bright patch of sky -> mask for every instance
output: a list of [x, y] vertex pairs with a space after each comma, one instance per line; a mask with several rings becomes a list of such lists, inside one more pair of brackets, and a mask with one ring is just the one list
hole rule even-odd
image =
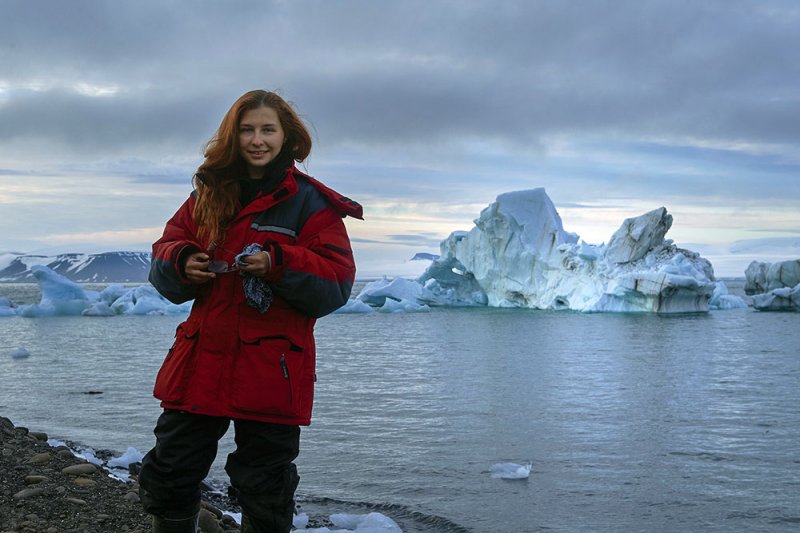
[[515, 0], [500, 3], [412, 0], [400, 3], [302, 1], [158, 2], [154, 0], [110, 4], [100, 0], [75, 2], [8, 2], [0, 24], [0, 192], [0, 252], [145, 250], [190, 191], [190, 176], [202, 160], [202, 148], [235, 98], [254, 87], [277, 90], [293, 103], [312, 128], [315, 146], [304, 170], [365, 206], [366, 222], [348, 222], [362, 275], [403, 274], [425, 266], [407, 261], [417, 252], [438, 252], [438, 242], [454, 230], [469, 230], [482, 209], [503, 192], [545, 187], [562, 216], [564, 227], [594, 244], [606, 241], [625, 219], [664, 205], [675, 217], [668, 238], [708, 255], [720, 275], [742, 275], [749, 261], [800, 257], [794, 238], [800, 237], [800, 71], [798, 64], [800, 14], [794, 2], [784, 0], [677, 3], [666, 0], [573, 3]]

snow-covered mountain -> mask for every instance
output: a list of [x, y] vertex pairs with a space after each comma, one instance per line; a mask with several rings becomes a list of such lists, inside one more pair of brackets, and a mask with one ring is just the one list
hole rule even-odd
[[35, 265], [44, 265], [73, 281], [93, 283], [142, 283], [147, 281], [152, 255], [148, 252], [136, 252], [118, 251], [93, 254], [69, 253], [52, 256], [16, 254], [0, 254], [0, 282], [37, 282], [29, 269]]

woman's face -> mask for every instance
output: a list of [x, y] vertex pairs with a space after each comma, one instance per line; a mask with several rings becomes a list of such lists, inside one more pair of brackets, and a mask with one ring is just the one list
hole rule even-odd
[[281, 150], [285, 141], [285, 134], [276, 111], [269, 107], [262, 106], [244, 112], [239, 123], [239, 151], [247, 166], [250, 178], [259, 179], [263, 177], [266, 166], [277, 157]]

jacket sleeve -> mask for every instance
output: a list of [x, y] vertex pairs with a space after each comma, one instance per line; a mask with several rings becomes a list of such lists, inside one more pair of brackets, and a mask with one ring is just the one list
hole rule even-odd
[[195, 235], [195, 226], [191, 213], [194, 198], [189, 198], [179, 209], [167, 223], [161, 238], [153, 244], [151, 266], [149, 276], [149, 280], [159, 293], [173, 303], [178, 304], [195, 299], [196, 287], [187, 280], [182, 270], [183, 257], [202, 249]]
[[290, 305], [311, 316], [317, 318], [327, 315], [345, 304], [349, 298], [355, 277], [355, 264], [349, 238], [347, 234], [342, 215], [333, 209], [327, 208], [316, 213], [306, 222], [296, 244], [284, 244], [270, 243], [269, 248], [272, 255], [273, 267], [267, 278], [275, 293], [287, 301]]

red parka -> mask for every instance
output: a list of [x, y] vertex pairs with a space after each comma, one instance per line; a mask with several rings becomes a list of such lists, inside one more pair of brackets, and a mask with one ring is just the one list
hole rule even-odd
[[234, 257], [251, 243], [260, 244], [272, 254], [273, 266], [266, 279], [273, 293], [273, 302], [264, 315], [246, 303], [242, 276], [236, 271], [218, 274], [214, 280], [201, 285], [190, 284], [181, 271], [180, 258], [190, 251], [207, 250], [210, 244], [198, 238], [192, 214], [195, 203], [193, 194], [167, 223], [163, 236], [154, 244], [150, 280], [159, 292], [175, 304], [195, 299], [188, 319], [178, 326], [174, 341], [157, 376], [154, 392], [163, 407], [201, 414], [288, 424], [309, 425], [311, 417], [315, 371], [315, 347], [313, 330], [316, 318], [329, 314], [348, 301], [355, 275], [355, 266], [348, 236], [342, 219], [348, 215], [362, 219], [362, 206], [291, 167], [275, 191], [255, 199], [241, 210], [230, 223], [223, 242], [211, 253], [213, 259], [234, 263]]

